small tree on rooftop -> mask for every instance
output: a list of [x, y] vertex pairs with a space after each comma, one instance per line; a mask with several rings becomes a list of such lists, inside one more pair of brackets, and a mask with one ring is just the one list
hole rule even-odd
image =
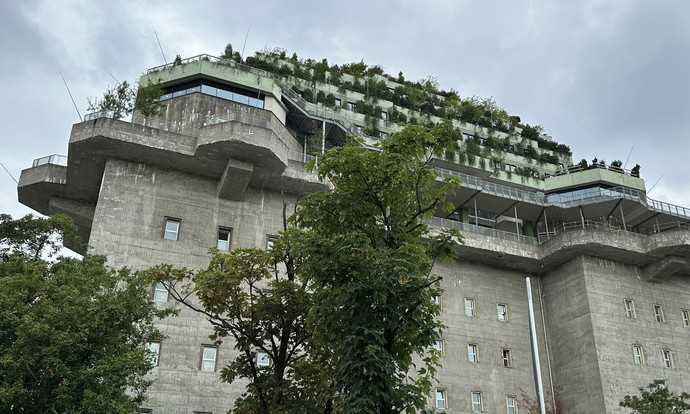
[[634, 395], [635, 396], [626, 395], [619, 406], [632, 409], [634, 414], [682, 414], [690, 411], [690, 394], [683, 392], [676, 394], [670, 391], [666, 385], [664, 380], [655, 380], [645, 388], [639, 388], [640, 396]]
[[107, 88], [102, 97], [88, 100], [88, 111], [97, 111], [110, 112], [113, 119], [121, 119], [131, 114], [134, 107], [134, 103], [135, 91], [127, 81], [122, 81], [111, 87]]

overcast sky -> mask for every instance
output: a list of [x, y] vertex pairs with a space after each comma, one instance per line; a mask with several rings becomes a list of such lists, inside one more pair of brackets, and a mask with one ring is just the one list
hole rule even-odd
[[[240, 50], [247, 30], [246, 54], [268, 47], [281, 47], [302, 57], [327, 58], [331, 64], [362, 60], [383, 66], [390, 74], [402, 70], [409, 80], [433, 75], [445, 89], [454, 88], [464, 95], [491, 97], [525, 122], [541, 124], [558, 141], [570, 145], [576, 158], [625, 159], [632, 148], [628, 169], [638, 162], [649, 189], [661, 177], [650, 197], [690, 207], [690, 184], [687, 167], [690, 163], [690, 1], [625, 0], [569, 1], [490, 1], [486, 0], [406, 1], [229, 1], [152, 2], [0, 0], [0, 159], [16, 177], [34, 158], [53, 153], [66, 154], [70, 128], [78, 119], [59, 74], [64, 74], [83, 114], [89, 97], [97, 96], [114, 80], [134, 80], [147, 68], [163, 63], [153, 32], [157, 31], [167, 59], [204, 53], [219, 55], [228, 41]], [[17, 202], [15, 183], [0, 170], [0, 211], [20, 215], [31, 211]]]

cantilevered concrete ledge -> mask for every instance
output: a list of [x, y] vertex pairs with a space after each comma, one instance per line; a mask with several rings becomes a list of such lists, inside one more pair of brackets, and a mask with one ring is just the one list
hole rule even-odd
[[[547, 271], [582, 255], [603, 258], [644, 267], [652, 280], [667, 271], [690, 273], [684, 261], [690, 261], [690, 230], [678, 229], [651, 235], [646, 235], [624, 231], [604, 231], [588, 229], [563, 233], [553, 237], [545, 243], [539, 244], [532, 238], [518, 239], [516, 235], [503, 232], [496, 232], [492, 235], [490, 231], [482, 228], [478, 229], [471, 225], [462, 225], [460, 229], [465, 243], [457, 248], [460, 259], [537, 274]], [[444, 226], [437, 220], [429, 224], [433, 233], [438, 232], [444, 227], [459, 227], [453, 223]], [[664, 265], [660, 264], [659, 271], [654, 265], [669, 257], [675, 258]], [[507, 237], [498, 237], [503, 233]]]
[[669, 256], [655, 263], [649, 265], [644, 268], [642, 274], [644, 279], [648, 281], [659, 282], [676, 275], [681, 274], [686, 275], [690, 274], [690, 259], [673, 256]]
[[229, 159], [225, 170], [218, 183], [218, 197], [221, 198], [233, 200], [242, 200], [253, 173], [253, 165], [249, 163], [244, 162], [233, 159]]

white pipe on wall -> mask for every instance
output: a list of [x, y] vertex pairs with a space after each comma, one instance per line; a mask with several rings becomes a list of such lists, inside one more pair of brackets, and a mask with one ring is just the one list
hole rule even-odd
[[541, 414], [546, 414], [543, 386], [541, 371], [539, 351], [538, 345], [534, 312], [534, 307], [532, 294], [531, 281], [529, 275], [526, 278], [526, 286], [528, 298], [529, 320], [529, 324], [532, 348], [536, 385], [539, 403], [540, 411]]

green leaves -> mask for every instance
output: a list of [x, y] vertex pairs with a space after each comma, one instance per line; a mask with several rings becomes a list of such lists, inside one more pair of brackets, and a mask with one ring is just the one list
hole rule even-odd
[[149, 282], [143, 275], [125, 270], [116, 272], [106, 269], [103, 258], [86, 256], [83, 260], [60, 258], [51, 264], [42, 260], [40, 252], [47, 246], [42, 239], [55, 240], [52, 231], [61, 231], [60, 219], [36, 219], [28, 217], [15, 221], [3, 216], [0, 232], [1, 243], [9, 243], [12, 253], [0, 258], [0, 309], [4, 309], [0, 316], [0, 413], [97, 412], [129, 413], [141, 399], [148, 385], [145, 374], [152, 368], [145, 352], [145, 342], [160, 335], [153, 325], [155, 318], [166, 316], [166, 312], [156, 310], [148, 300]]
[[[314, 304], [309, 314], [308, 326], [312, 329], [313, 341], [332, 351], [336, 388], [347, 412], [384, 413], [423, 408], [438, 365], [438, 354], [432, 351], [433, 342], [439, 338], [442, 325], [438, 319], [439, 308], [431, 300], [438, 293], [439, 279], [432, 271], [434, 260], [451, 255], [453, 245], [460, 241], [458, 233], [431, 235], [423, 220], [448, 209], [446, 197], [457, 185], [456, 180], [438, 184], [431, 162], [433, 156], [456, 141], [454, 128], [444, 123], [431, 129], [412, 125], [382, 142], [378, 151], [367, 149], [353, 141], [343, 147], [330, 150], [319, 162], [318, 174], [332, 183], [334, 188], [332, 192], [311, 194], [300, 203], [292, 223], [303, 230], [300, 249], [304, 259], [299, 275], [314, 291]], [[421, 360], [419, 366], [412, 364], [416, 357]]]
[[626, 395], [619, 406], [633, 409], [633, 412], [637, 414], [682, 414], [690, 411], [690, 394], [683, 392], [679, 395], [670, 391], [665, 384], [665, 380], [656, 380], [645, 388], [639, 388], [640, 396], [632, 396]]

